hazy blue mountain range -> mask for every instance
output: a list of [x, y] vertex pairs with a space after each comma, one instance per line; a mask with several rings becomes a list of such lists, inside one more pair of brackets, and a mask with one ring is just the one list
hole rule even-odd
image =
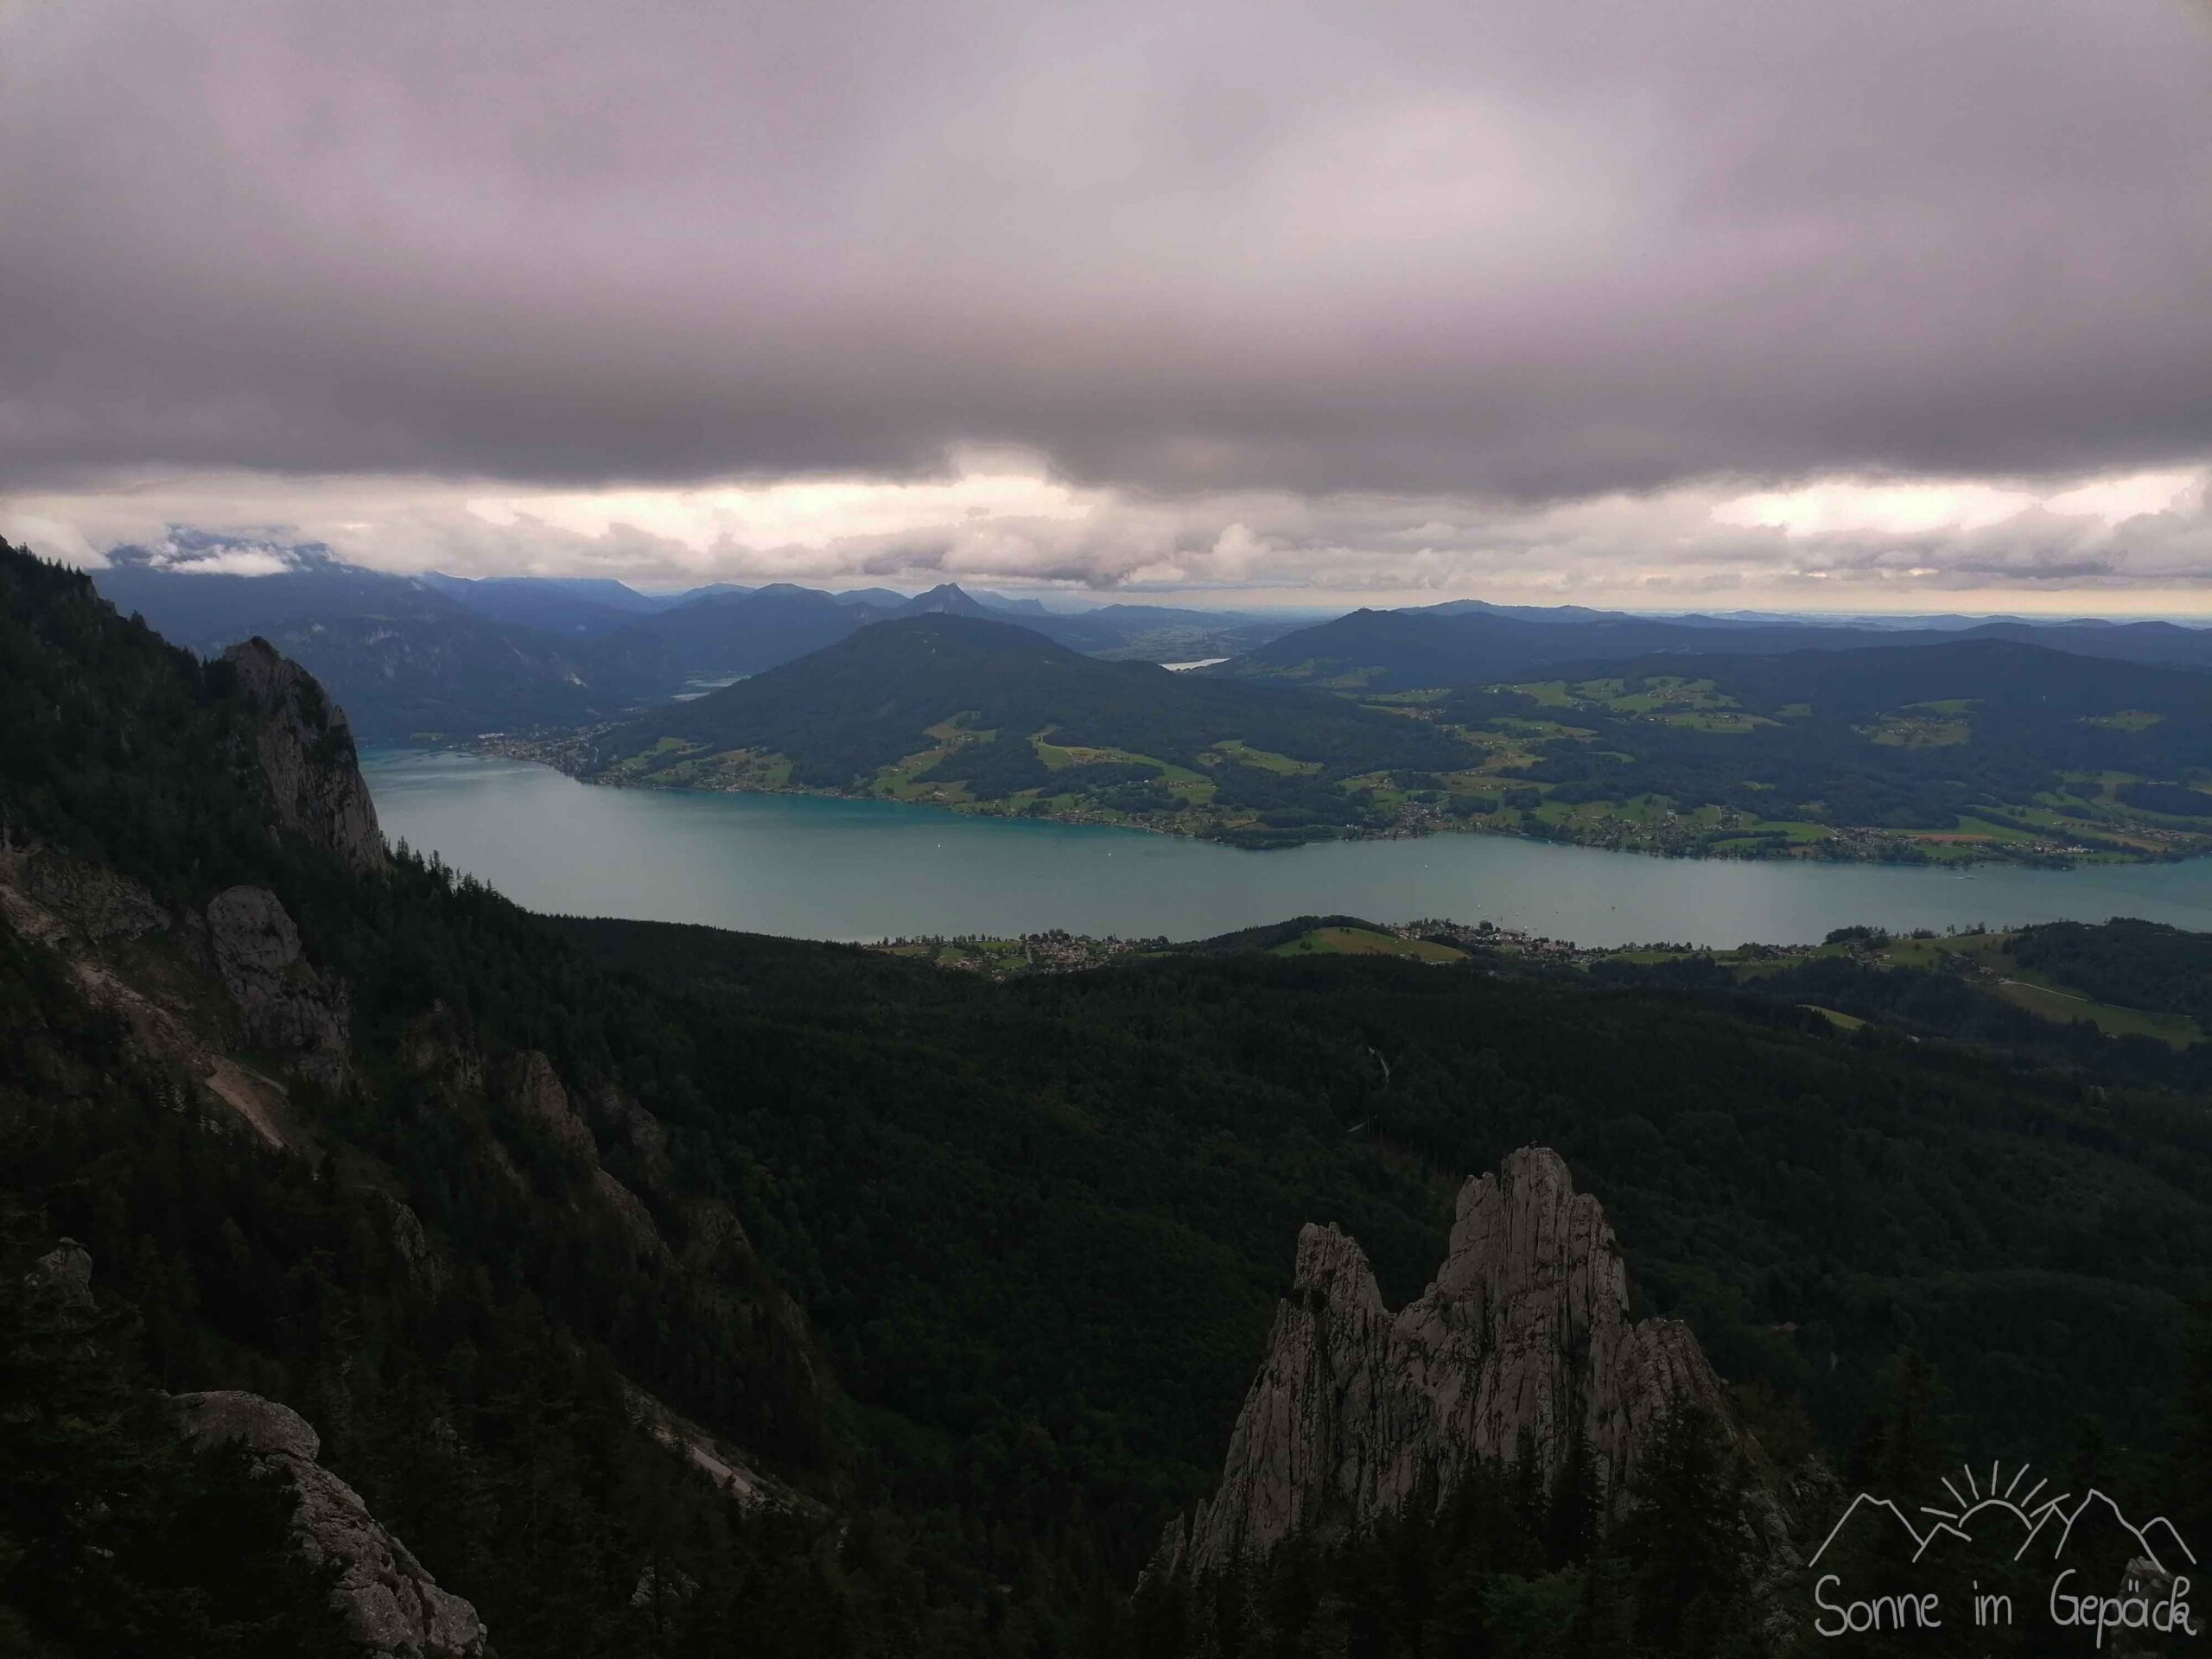
[[742, 594], [752, 590], [726, 584], [680, 594], [656, 595], [644, 594], [610, 578], [545, 578], [524, 576], [468, 579], [430, 572], [419, 579], [490, 620], [552, 632], [583, 636], [611, 631], [631, 620], [715, 591]]
[[1076, 614], [1047, 613], [1037, 601], [975, 596], [950, 583], [913, 598], [882, 588], [836, 594], [782, 582], [755, 588], [722, 582], [675, 594], [645, 594], [613, 580], [394, 575], [347, 564], [319, 544], [282, 546], [177, 530], [159, 549], [119, 548], [93, 579], [105, 596], [205, 656], [258, 634], [298, 659], [334, 689], [367, 741], [405, 742], [594, 723], [677, 696], [694, 682], [749, 675], [823, 647], [885, 616], [946, 612], [976, 617], [1006, 616], [1085, 652], [1164, 661], [1225, 655], [1287, 630], [1291, 623], [1140, 606], [1106, 607]]
[[234, 575], [219, 566], [192, 571], [138, 550], [118, 550], [94, 578], [99, 591], [125, 613], [137, 613], [171, 639], [207, 657], [256, 635], [304, 664], [341, 696], [362, 739], [386, 742], [468, 735], [515, 728], [588, 723], [666, 694], [683, 677], [677, 661], [652, 640], [604, 634], [573, 639], [493, 620], [427, 581], [349, 567], [316, 548], [283, 550], [286, 566], [278, 575]]
[[615, 639], [649, 642], [671, 654], [685, 677], [726, 677], [753, 674], [830, 645], [883, 613], [867, 605], [842, 605], [833, 595], [788, 584], [773, 584], [747, 594], [706, 595], [632, 622]]

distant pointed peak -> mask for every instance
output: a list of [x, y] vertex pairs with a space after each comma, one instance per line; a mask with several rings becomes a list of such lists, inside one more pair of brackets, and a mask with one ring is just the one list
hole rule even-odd
[[900, 615], [947, 613], [987, 618], [994, 614], [990, 609], [956, 583], [947, 582], [933, 588], [909, 601], [894, 613]]

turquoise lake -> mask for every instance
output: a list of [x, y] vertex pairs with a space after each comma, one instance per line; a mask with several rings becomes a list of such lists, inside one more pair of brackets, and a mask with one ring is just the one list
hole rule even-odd
[[1896, 929], [2136, 916], [2212, 931], [2212, 860], [2062, 871], [1665, 859], [1472, 835], [1320, 844], [1262, 854], [1112, 828], [980, 818], [886, 803], [593, 787], [538, 765], [453, 753], [370, 749], [363, 764], [385, 832], [483, 880], [537, 911], [697, 923], [794, 937], [854, 940], [913, 934], [1015, 934], [1057, 927], [1100, 936], [1198, 938], [1304, 913], [1346, 913], [1385, 922], [1428, 917], [1491, 921], [1586, 944], [1815, 941], [1836, 926], [1862, 922]]

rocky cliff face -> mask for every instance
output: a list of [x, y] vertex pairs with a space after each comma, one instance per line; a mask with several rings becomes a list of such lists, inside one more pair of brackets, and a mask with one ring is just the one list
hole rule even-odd
[[343, 985], [326, 980], [305, 960], [296, 927], [276, 894], [266, 888], [241, 886], [225, 890], [209, 901], [206, 913], [209, 942], [222, 982], [239, 1011], [241, 1029], [249, 1044], [283, 1056], [303, 1072], [334, 1088], [344, 1074], [350, 1037], [350, 1000]]
[[1565, 1161], [1548, 1148], [1525, 1148], [1461, 1189], [1446, 1263], [1422, 1296], [1392, 1315], [1358, 1244], [1331, 1225], [1301, 1230], [1292, 1295], [1281, 1305], [1265, 1357], [1234, 1431], [1219, 1488], [1192, 1516], [1170, 1523], [1153, 1570], [1202, 1573], [1266, 1554], [1291, 1535], [1357, 1525], [1400, 1508], [1422, 1489], [1447, 1493], [1476, 1463], [1534, 1458], [1548, 1482], [1580, 1441], [1610, 1507], [1617, 1509], [1653, 1423], [1684, 1397], [1719, 1408], [1720, 1385], [1688, 1328], [1674, 1320], [1629, 1321], [1625, 1265], [1598, 1201], [1574, 1192]]
[[265, 715], [256, 734], [257, 756], [280, 823], [333, 851], [359, 870], [381, 868], [388, 855], [369, 792], [359, 770], [347, 720], [311, 675], [258, 636], [225, 652], [225, 660], [234, 668], [239, 689]]
[[404, 1546], [378, 1522], [350, 1485], [317, 1464], [321, 1440], [313, 1427], [290, 1408], [254, 1395], [233, 1390], [175, 1395], [174, 1405], [185, 1433], [201, 1445], [242, 1443], [259, 1467], [282, 1474], [298, 1495], [293, 1528], [299, 1549], [314, 1562], [336, 1564], [340, 1578], [331, 1594], [364, 1648], [377, 1659], [477, 1659], [485, 1652], [486, 1630], [470, 1602], [442, 1589]]
[[[137, 938], [165, 931], [170, 925], [169, 914], [143, 885], [99, 866], [41, 849], [0, 852], [0, 880], [64, 923], [67, 931], [92, 944]], [[33, 937], [44, 937], [46, 930], [36, 930]]]

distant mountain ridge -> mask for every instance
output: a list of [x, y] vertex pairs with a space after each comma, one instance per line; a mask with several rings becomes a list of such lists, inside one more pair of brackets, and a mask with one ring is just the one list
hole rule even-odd
[[321, 545], [256, 546], [253, 574], [238, 573], [222, 538], [176, 531], [162, 550], [119, 548], [93, 579], [104, 595], [205, 656], [258, 634], [331, 684], [366, 741], [403, 742], [601, 722], [677, 694], [693, 678], [748, 673], [818, 648], [879, 613], [865, 607], [844, 609], [827, 595], [782, 583], [758, 590], [725, 583], [671, 595], [645, 595], [612, 581], [396, 575], [346, 563]]
[[1034, 601], [975, 595], [950, 582], [914, 598], [880, 588], [835, 594], [792, 584], [713, 584], [674, 594], [645, 594], [608, 578], [408, 576], [350, 565], [321, 543], [281, 544], [179, 529], [156, 547], [118, 547], [92, 575], [102, 594], [205, 657], [259, 634], [329, 683], [366, 741], [401, 743], [599, 723], [677, 696], [694, 683], [753, 674], [825, 646], [885, 616], [944, 612], [1020, 623], [1084, 652], [1160, 660], [1225, 655], [1289, 627], [1263, 620], [1128, 606], [1060, 616]]
[[468, 579], [429, 571], [417, 579], [492, 620], [545, 632], [583, 637], [607, 632], [691, 595], [661, 598], [639, 592], [612, 578], [546, 578], [519, 576]]
[[2190, 629], [2164, 622], [2038, 624], [2003, 620], [1955, 630], [1826, 626], [1802, 622], [1651, 618], [1564, 607], [1553, 612], [1456, 601], [1421, 610], [1360, 610], [1262, 643], [1212, 674], [1376, 693], [1467, 685], [1525, 677], [1549, 664], [1622, 660], [1663, 653], [1758, 655], [1812, 650], [1837, 651], [1996, 638], [2080, 655], [2163, 665], [2212, 670], [2212, 629]]
[[614, 643], [615, 634], [575, 639], [492, 620], [429, 582], [348, 566], [319, 546], [255, 550], [251, 557], [280, 565], [268, 574], [234, 574], [239, 558], [210, 547], [216, 538], [172, 537], [188, 556], [178, 562], [168, 550], [118, 549], [92, 576], [97, 588], [124, 613], [139, 613], [168, 638], [207, 658], [257, 635], [308, 668], [347, 707], [358, 737], [374, 743], [462, 736], [522, 726], [570, 725], [609, 717], [679, 684], [681, 670], [665, 653], [635, 639]]

